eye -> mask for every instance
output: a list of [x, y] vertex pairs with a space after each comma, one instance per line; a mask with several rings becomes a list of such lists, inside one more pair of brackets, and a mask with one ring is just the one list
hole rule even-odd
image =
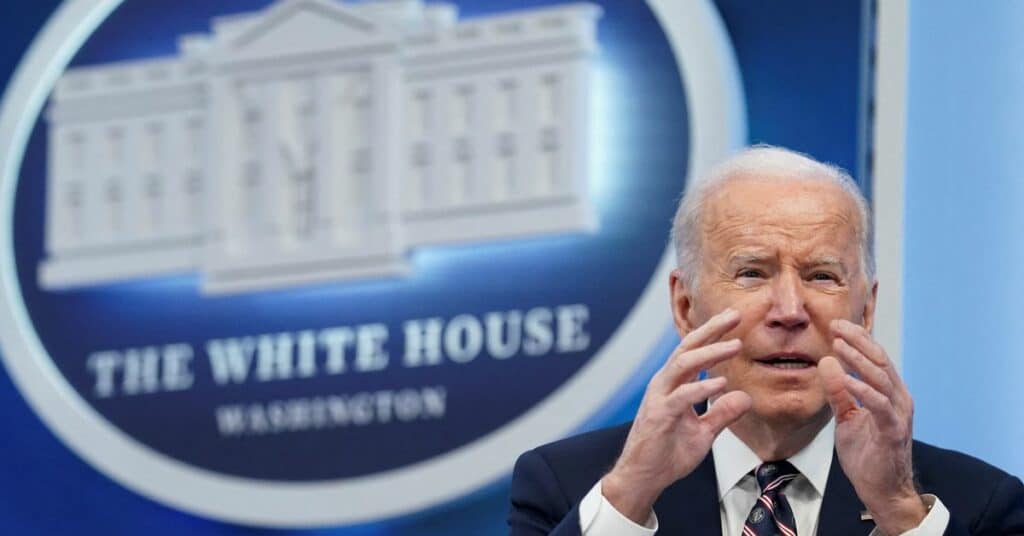
[[738, 271], [737, 277], [742, 278], [763, 278], [764, 274], [759, 270], [747, 268]]
[[838, 282], [839, 278], [833, 274], [826, 272], [816, 272], [811, 275], [810, 279], [816, 281], [829, 281]]

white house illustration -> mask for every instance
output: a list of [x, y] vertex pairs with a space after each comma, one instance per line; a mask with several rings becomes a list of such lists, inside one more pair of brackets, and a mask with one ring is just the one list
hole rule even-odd
[[280, 0], [260, 12], [214, 19], [211, 34], [183, 36], [178, 57], [71, 69], [58, 82], [48, 111], [49, 141], [46, 223], [47, 257], [38, 269], [41, 286], [51, 290], [178, 273], [200, 273], [204, 293], [261, 290], [318, 281], [388, 276], [407, 273], [409, 249], [433, 244], [511, 239], [593, 229], [597, 223], [587, 189], [589, 71], [597, 50], [596, 27], [602, 11], [592, 4], [569, 4], [459, 21], [455, 5], [414, 0], [379, 0], [345, 4], [334, 0]]

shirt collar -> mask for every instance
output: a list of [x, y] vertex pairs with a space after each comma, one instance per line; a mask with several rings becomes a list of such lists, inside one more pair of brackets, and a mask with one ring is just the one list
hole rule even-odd
[[[726, 427], [713, 442], [712, 450], [720, 500], [748, 474], [762, 462], [752, 450]], [[823, 496], [832, 461], [834, 442], [834, 419], [830, 419], [810, 443], [788, 460], [811, 484], [818, 493]]]

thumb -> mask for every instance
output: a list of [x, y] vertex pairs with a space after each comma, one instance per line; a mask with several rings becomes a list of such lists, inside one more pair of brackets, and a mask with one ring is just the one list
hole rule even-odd
[[737, 420], [751, 409], [753, 402], [749, 394], [741, 391], [731, 391], [714, 400], [709, 409], [699, 418], [711, 427], [715, 436], [716, 436], [725, 428]]
[[845, 378], [847, 374], [835, 357], [831, 356], [825, 356], [818, 362], [817, 369], [825, 389], [826, 396], [836, 418], [837, 422], [843, 422], [852, 416], [851, 412], [857, 411], [858, 407], [855, 397], [845, 388]]

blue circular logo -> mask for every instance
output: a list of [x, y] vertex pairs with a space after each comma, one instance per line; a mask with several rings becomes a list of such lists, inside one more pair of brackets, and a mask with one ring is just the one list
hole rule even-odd
[[701, 4], [597, 2], [263, 0], [183, 3], [73, 2], [44, 29], [11, 87], [0, 120], [5, 166], [5, 206], [14, 224], [6, 239], [1, 340], [8, 368], [38, 412], [76, 452], [124, 484], [183, 509], [228, 520], [286, 526], [367, 521], [414, 510], [464, 494], [506, 472], [518, 452], [576, 430], [609, 400], [647, 358], [667, 327], [667, 227], [686, 179], [743, 139], [734, 64], [712, 6]]

